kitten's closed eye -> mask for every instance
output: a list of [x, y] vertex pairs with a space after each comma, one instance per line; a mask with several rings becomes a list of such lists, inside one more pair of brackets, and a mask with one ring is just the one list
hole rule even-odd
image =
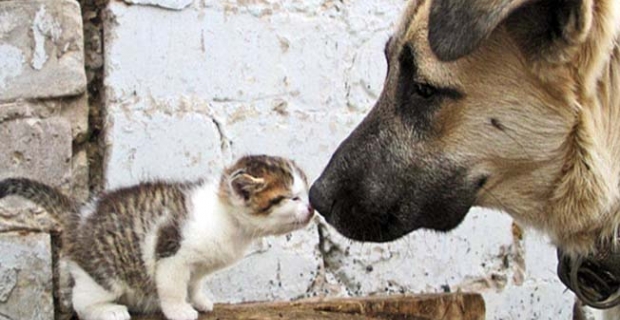
[[270, 199], [265, 207], [262, 208], [258, 211], [262, 213], [263, 213], [268, 211], [274, 207], [280, 204], [285, 200], [287, 199], [287, 197], [282, 195], [281, 195]]
[[280, 205], [285, 200], [289, 200], [297, 202], [303, 200], [298, 196], [287, 196], [281, 195], [270, 199], [267, 205], [259, 210], [261, 212], [266, 212], [273, 208], [274, 207]]
[[270, 206], [274, 206], [279, 204], [288, 197], [282, 196], [277, 196], [279, 197], [272, 198], [269, 202]]

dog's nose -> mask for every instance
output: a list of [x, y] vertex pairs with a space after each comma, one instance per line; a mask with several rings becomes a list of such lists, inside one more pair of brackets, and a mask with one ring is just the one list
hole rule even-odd
[[309, 200], [312, 207], [319, 213], [326, 218], [330, 215], [331, 203], [325, 193], [323, 189], [318, 182], [315, 182], [310, 189], [309, 196]]

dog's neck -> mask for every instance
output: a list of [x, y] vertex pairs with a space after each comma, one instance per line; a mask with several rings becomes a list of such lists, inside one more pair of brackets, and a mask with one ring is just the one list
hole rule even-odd
[[620, 116], [620, 36], [616, 38], [611, 57], [601, 76], [599, 83], [600, 88], [598, 98], [599, 100], [596, 117], [602, 126], [600, 131], [603, 148], [608, 149], [607, 160], [609, 165], [607, 175], [609, 182], [609, 196], [608, 194], [610, 208], [607, 213], [603, 212], [601, 214], [607, 217], [608, 222], [604, 222], [610, 227], [604, 232], [615, 243], [620, 235], [618, 232], [620, 228]]
[[[620, 127], [620, 40], [620, 27], [615, 25], [620, 17], [620, 10], [613, 10], [604, 18], [601, 11], [594, 20], [590, 38], [585, 41], [578, 57], [572, 64], [577, 67], [572, 71], [576, 89], [570, 103], [575, 104], [575, 126], [566, 149], [566, 159], [562, 175], [548, 208], [552, 217], [547, 226], [551, 231], [552, 240], [570, 255], [582, 255], [596, 251], [602, 243], [617, 242], [620, 223]], [[565, 226], [561, 231], [557, 226]]]

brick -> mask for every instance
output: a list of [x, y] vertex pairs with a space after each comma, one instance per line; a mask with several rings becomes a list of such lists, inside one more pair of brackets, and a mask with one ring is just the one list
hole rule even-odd
[[4, 320], [19, 320], [23, 319], [40, 320], [54, 320], [52, 273], [52, 256], [49, 233], [30, 233], [8, 232], [0, 234], [0, 251], [2, 255], [0, 262], [0, 318]]
[[114, 143], [107, 143], [105, 176], [107, 189], [134, 184], [139, 181], [150, 179], [190, 180], [209, 176], [223, 167], [220, 138], [216, 126], [210, 116], [195, 112], [168, 112], [164, 106], [154, 106], [142, 105], [143, 111], [134, 113], [129, 118], [127, 113], [113, 113], [108, 115], [106, 135], [106, 141]]
[[81, 94], [86, 91], [86, 78], [84, 68], [82, 24], [80, 8], [76, 1], [66, 0], [20, 1], [0, 1], [0, 101], [6, 101], [18, 99], [47, 98]]
[[59, 115], [66, 119], [67, 123], [71, 124], [71, 132], [74, 142], [82, 142], [86, 139], [88, 131], [88, 101], [86, 93], [77, 96], [65, 97], [58, 99], [34, 100], [18, 100], [2, 103], [0, 103], [0, 123], [11, 120], [30, 118], [40, 118], [44, 119]]
[[61, 109], [61, 105], [59, 101], [55, 100], [38, 101], [26, 100], [18, 100], [0, 104], [0, 122], [3, 122], [17, 119], [28, 118], [48, 118], [58, 113]]

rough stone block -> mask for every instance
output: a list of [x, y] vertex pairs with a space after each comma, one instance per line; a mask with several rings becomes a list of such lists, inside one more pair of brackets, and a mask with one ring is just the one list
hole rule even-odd
[[59, 0], [23, 1], [0, 1], [0, 102], [22, 98], [46, 98], [80, 94], [86, 91], [86, 78], [84, 68], [82, 19], [79, 4], [72, 0]]
[[0, 234], [0, 251], [2, 255], [0, 262], [0, 319], [7, 320], [20, 320], [24, 319], [39, 320], [54, 320], [52, 269], [52, 257], [49, 233], [34, 233], [8, 232]]
[[[65, 191], [70, 191], [72, 173], [71, 168], [72, 145], [71, 132], [71, 126], [63, 118], [54, 117], [46, 119], [32, 119], [8, 121], [0, 123], [0, 179], [11, 177], [28, 177], [60, 188]], [[40, 210], [28, 202], [22, 201], [15, 201], [12, 197], [0, 201], [0, 230], [9, 230], [13, 228], [19, 228], [48, 230], [54, 226], [45, 215], [40, 214]]]
[[17, 100], [0, 104], [0, 122], [4, 122], [18, 119], [31, 118], [48, 118], [59, 113], [62, 107], [60, 101], [56, 100]]
[[88, 98], [86, 94], [82, 94], [78, 96], [59, 99], [57, 103], [61, 105], [61, 116], [67, 120], [71, 125], [71, 132], [74, 143], [79, 143], [84, 142], [87, 137], [88, 131], [88, 123], [89, 111]]
[[0, 123], [0, 165], [0, 179], [15, 176], [29, 177], [59, 187], [68, 187], [71, 176], [71, 167], [70, 163], [72, 152], [71, 125], [64, 119], [56, 117], [45, 119], [29, 119], [10, 121]]
[[7, 121], [20, 119], [33, 118], [39, 118], [43, 119], [61, 115], [71, 126], [71, 132], [74, 142], [83, 142], [87, 135], [88, 131], [88, 100], [86, 94], [82, 94], [77, 96], [65, 97], [57, 99], [35, 100], [18, 100], [2, 103], [0, 103], [0, 123]]

